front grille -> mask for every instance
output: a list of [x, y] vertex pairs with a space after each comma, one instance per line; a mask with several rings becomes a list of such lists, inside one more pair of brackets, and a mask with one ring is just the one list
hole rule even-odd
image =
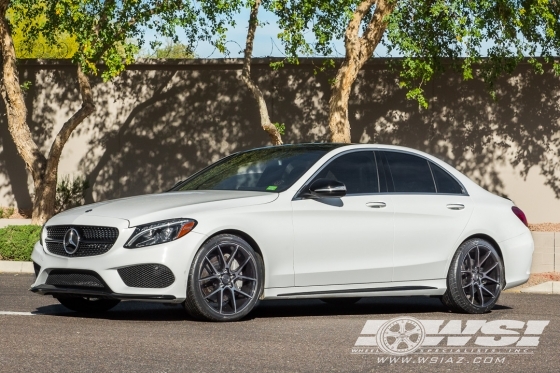
[[55, 269], [50, 271], [49, 275], [46, 282], [47, 285], [51, 285], [63, 287], [95, 288], [100, 289], [105, 289], [106, 287], [104, 282], [97, 273], [90, 271], [66, 270], [59, 270]]
[[[109, 251], [116, 241], [119, 235], [119, 229], [112, 227], [82, 226], [69, 226], [51, 226], [46, 228], [47, 232], [46, 245], [47, 250], [53, 254], [68, 257], [80, 257], [100, 255]], [[65, 251], [63, 243], [64, 237], [67, 231], [72, 228], [76, 229], [80, 237], [80, 242], [77, 251], [73, 254], [69, 254]]]
[[143, 264], [139, 265], [131, 266], [118, 269], [118, 273], [125, 284], [130, 287], [145, 288], [164, 288], [170, 286], [176, 280], [171, 270], [166, 266], [159, 264]]

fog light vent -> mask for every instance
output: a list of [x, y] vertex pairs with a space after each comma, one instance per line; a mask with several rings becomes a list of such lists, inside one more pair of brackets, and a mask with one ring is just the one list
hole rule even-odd
[[131, 266], [118, 269], [118, 273], [125, 284], [130, 287], [143, 288], [164, 288], [170, 286], [176, 280], [171, 270], [166, 266], [159, 264], [143, 264], [139, 265]]

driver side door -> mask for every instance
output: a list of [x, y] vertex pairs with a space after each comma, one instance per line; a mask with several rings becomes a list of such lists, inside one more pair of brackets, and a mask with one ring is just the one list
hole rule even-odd
[[394, 233], [393, 220], [394, 208], [389, 194], [379, 194], [379, 183], [374, 152], [361, 150], [340, 154], [324, 166], [306, 185], [320, 178], [330, 178], [344, 183], [348, 193], [342, 198], [310, 198], [296, 197], [292, 202], [294, 233], [294, 265], [296, 286], [340, 285], [387, 282], [392, 281], [393, 261], [393, 237]]

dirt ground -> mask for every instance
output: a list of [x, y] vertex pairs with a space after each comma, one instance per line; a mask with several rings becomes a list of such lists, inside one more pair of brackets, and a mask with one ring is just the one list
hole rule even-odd
[[540, 232], [560, 232], [560, 223], [540, 223], [538, 224], [529, 224], [529, 227], [531, 231]]
[[545, 282], [552, 281], [560, 281], [560, 272], [547, 272], [545, 273], [531, 274], [528, 282], [522, 285], [506, 290], [505, 292], [519, 293], [522, 289], [533, 286], [538, 285]]

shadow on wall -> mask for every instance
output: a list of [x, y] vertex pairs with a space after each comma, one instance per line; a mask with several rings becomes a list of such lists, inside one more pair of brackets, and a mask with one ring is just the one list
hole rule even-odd
[[[165, 190], [179, 180], [232, 152], [269, 144], [268, 137], [260, 127], [256, 104], [239, 78], [241, 66], [238, 60], [193, 60], [180, 63], [158, 63], [134, 65], [111, 84], [95, 81], [96, 112], [77, 130], [62, 157], [72, 159], [91, 184], [86, 201], [91, 202]], [[350, 117], [353, 141], [410, 146], [438, 156], [468, 175], [488, 190], [502, 194], [505, 188], [497, 170], [507, 162], [517, 166], [522, 175], [537, 165], [556, 197], [560, 199], [559, 159], [559, 94], [560, 80], [551, 74], [535, 75], [523, 64], [513, 76], [500, 82], [499, 101], [493, 102], [480, 81], [462, 81], [459, 75], [449, 73], [429, 84], [427, 91], [431, 108], [422, 111], [415, 102], [406, 100], [404, 91], [398, 88], [395, 74], [387, 70], [383, 61], [373, 61], [361, 72], [350, 103]], [[285, 143], [328, 141], [327, 121], [330, 90], [328, 79], [335, 73], [315, 74], [312, 66], [321, 64], [316, 61], [304, 61], [298, 66], [273, 71], [268, 67], [269, 59], [254, 63], [253, 73], [266, 97], [272, 122], [286, 123]], [[47, 66], [22, 66], [27, 80], [33, 81], [27, 97], [33, 131], [38, 141], [51, 143], [50, 134], [80, 106], [73, 66], [52, 64]], [[21, 207], [30, 205], [30, 199], [24, 167], [8, 134], [4, 114], [0, 130], [0, 188], [12, 187], [1, 198], [14, 198]]]

